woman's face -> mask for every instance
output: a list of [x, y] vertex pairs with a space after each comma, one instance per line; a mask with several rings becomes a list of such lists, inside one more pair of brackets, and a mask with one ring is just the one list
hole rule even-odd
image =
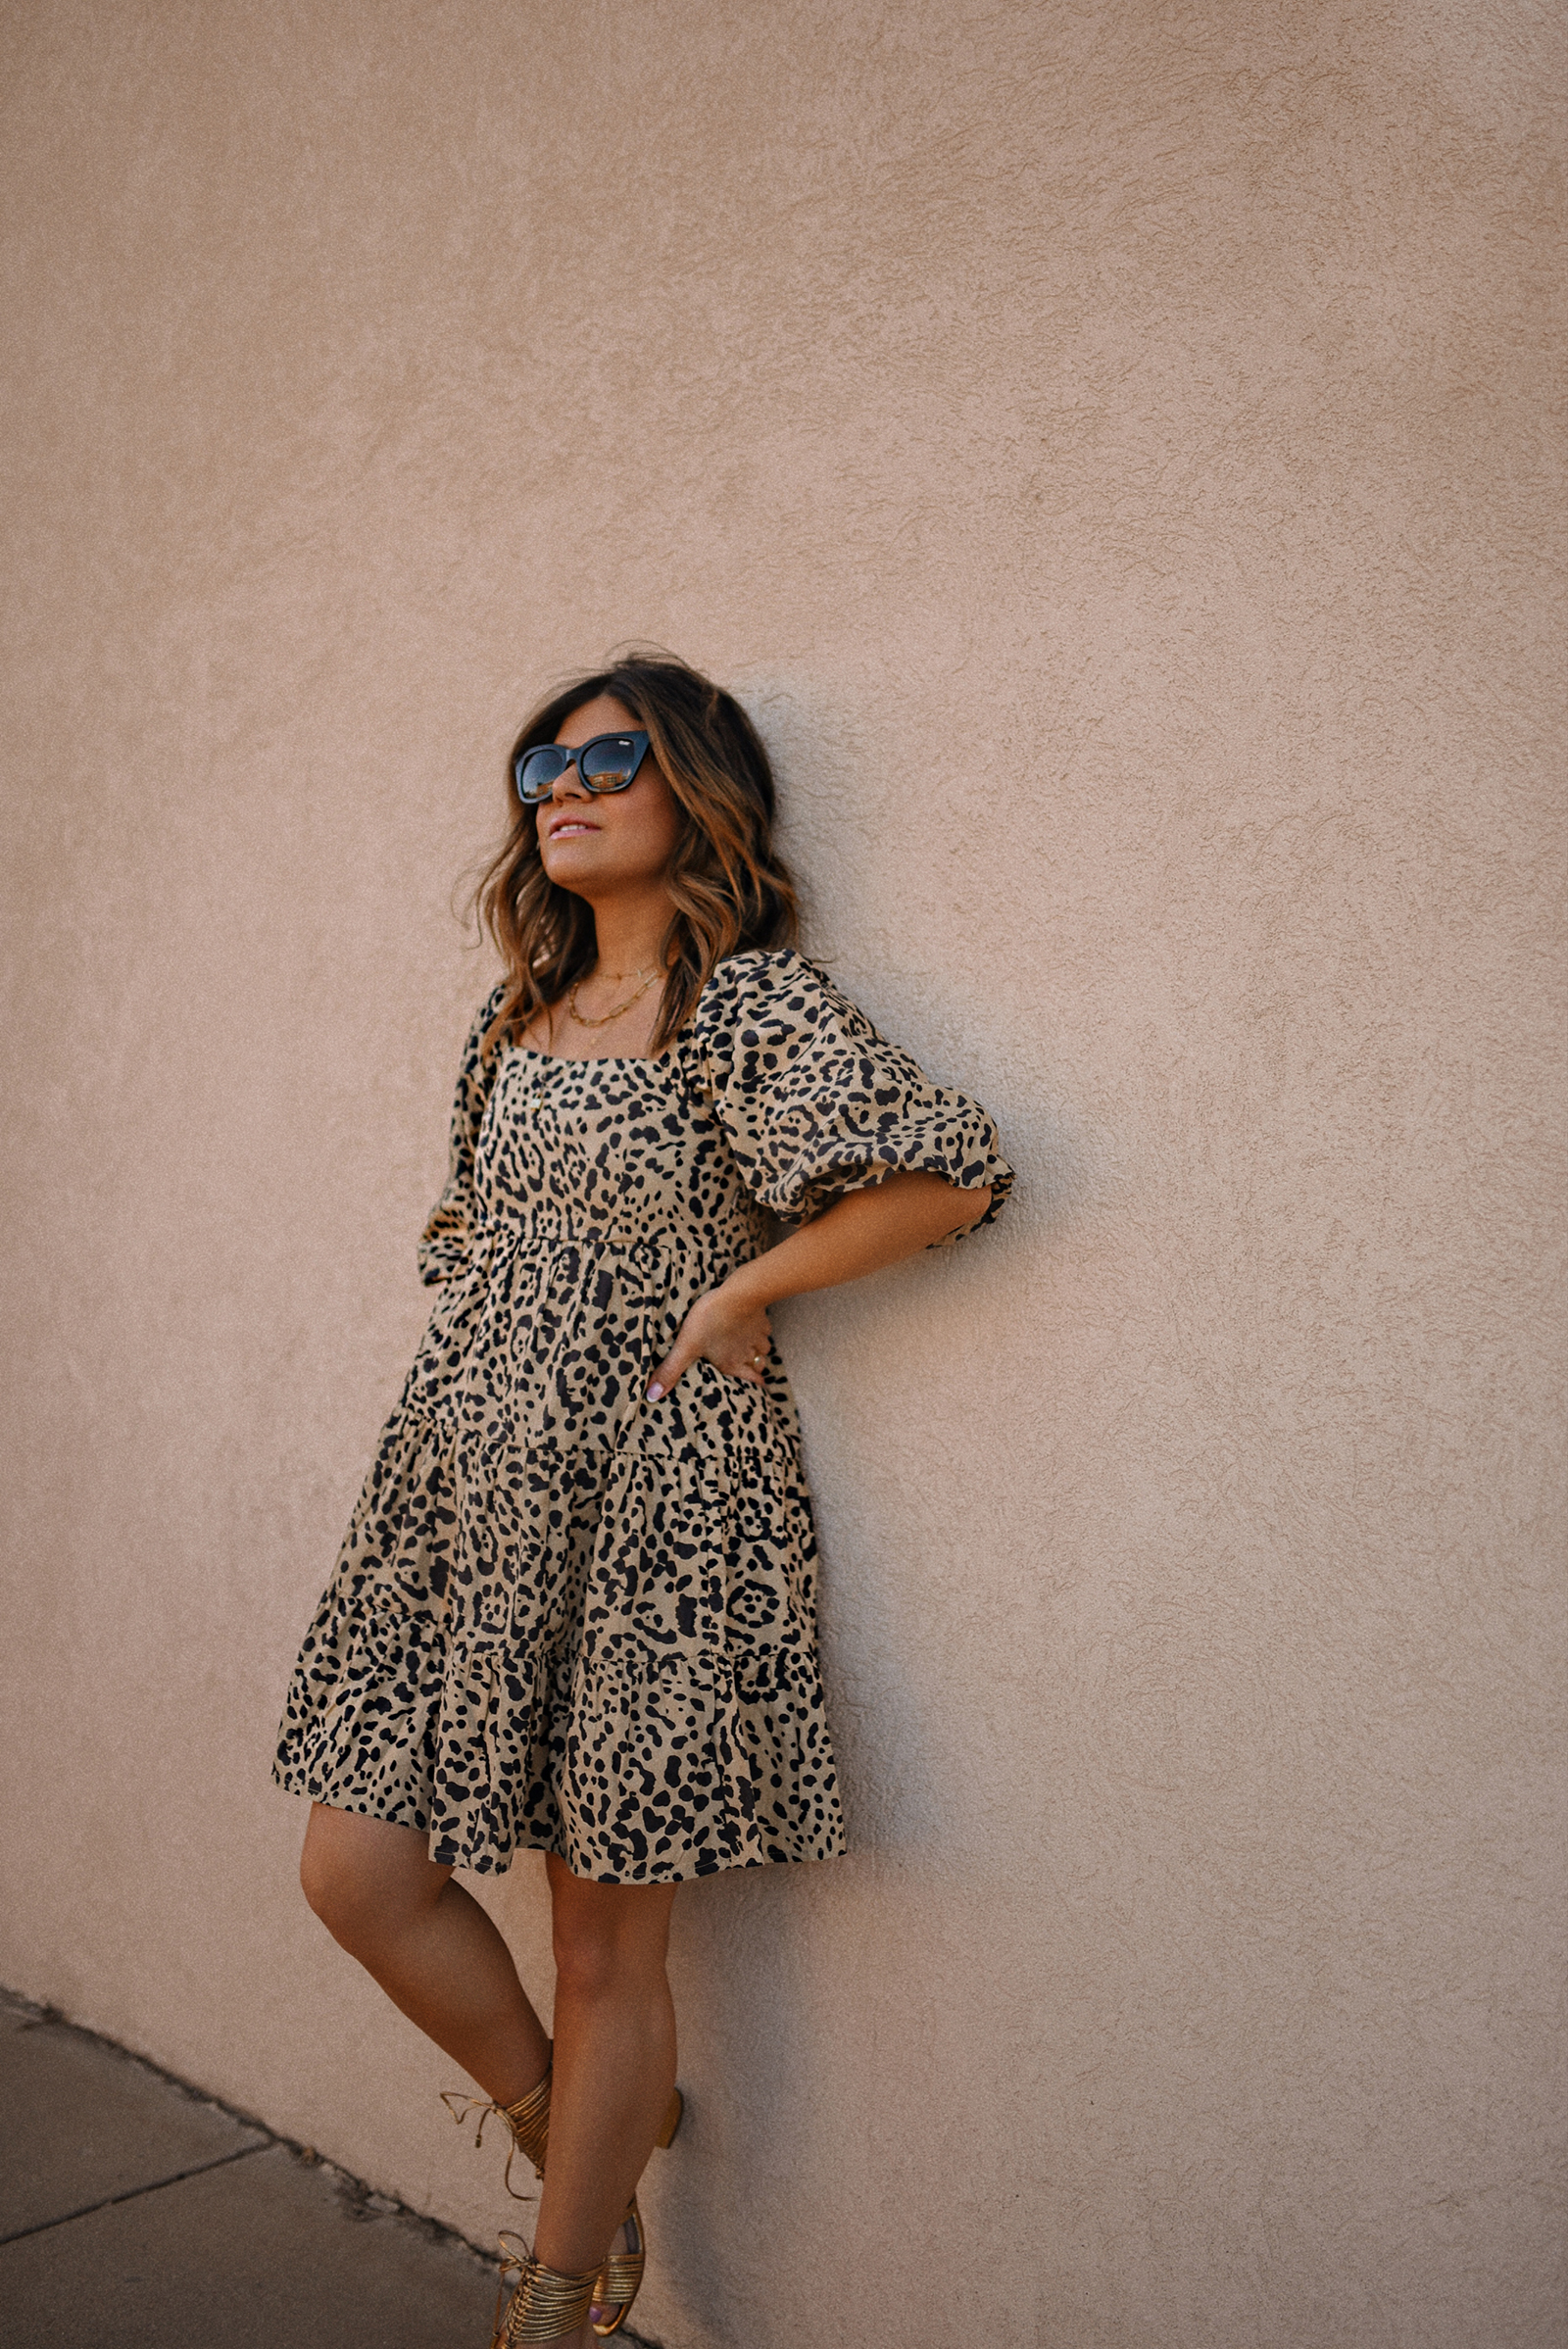
[[[630, 787], [616, 794], [593, 795], [584, 788], [574, 765], [557, 780], [552, 798], [539, 806], [535, 819], [541, 856], [550, 881], [593, 904], [620, 895], [638, 894], [662, 881], [682, 833], [683, 814], [650, 747]], [[576, 748], [598, 735], [634, 729], [639, 721], [615, 699], [603, 695], [582, 706], [563, 722], [555, 738], [560, 745]]]

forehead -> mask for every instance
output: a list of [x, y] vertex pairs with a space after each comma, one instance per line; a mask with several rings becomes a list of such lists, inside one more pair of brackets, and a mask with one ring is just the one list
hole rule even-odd
[[580, 707], [562, 722], [555, 737], [557, 743], [569, 748], [578, 747], [598, 734], [633, 730], [638, 722], [619, 701], [608, 695], [601, 695]]

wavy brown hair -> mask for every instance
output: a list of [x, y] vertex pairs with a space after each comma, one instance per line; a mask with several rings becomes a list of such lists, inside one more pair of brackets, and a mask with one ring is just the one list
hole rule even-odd
[[665, 877], [675, 905], [662, 947], [669, 968], [651, 1050], [661, 1052], [688, 1019], [716, 964], [740, 949], [793, 946], [800, 930], [797, 892], [771, 838], [777, 797], [768, 756], [749, 717], [733, 697], [670, 655], [633, 655], [561, 689], [531, 712], [507, 759], [507, 790], [514, 820], [508, 838], [479, 880], [473, 906], [506, 965], [506, 989], [483, 1044], [486, 1051], [514, 1036], [593, 969], [597, 953], [594, 915], [587, 902], [549, 880], [540, 856], [535, 809], [519, 805], [512, 765], [519, 750], [552, 741], [572, 712], [602, 695], [616, 699], [649, 736], [651, 751], [686, 819]]

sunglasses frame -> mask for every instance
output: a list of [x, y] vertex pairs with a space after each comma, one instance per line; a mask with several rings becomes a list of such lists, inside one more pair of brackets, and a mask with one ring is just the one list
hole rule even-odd
[[[533, 810], [548, 804], [562, 776], [575, 765], [579, 782], [593, 796], [611, 796], [630, 788], [650, 748], [649, 732], [641, 729], [616, 729], [595, 736], [577, 747], [542, 743], [530, 745], [516, 753], [513, 761], [514, 789], [522, 807]], [[608, 785], [586, 776], [581, 762], [584, 755], [603, 742], [629, 743], [636, 747], [631, 768], [623, 781]], [[543, 795], [529, 799], [523, 792], [522, 775], [526, 761], [541, 751], [554, 751], [564, 762]]]

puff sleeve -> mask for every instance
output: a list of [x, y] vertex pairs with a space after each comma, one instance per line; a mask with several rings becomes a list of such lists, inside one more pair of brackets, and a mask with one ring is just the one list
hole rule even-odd
[[994, 1220], [1014, 1179], [989, 1114], [961, 1093], [933, 1084], [907, 1052], [886, 1040], [820, 968], [792, 951], [733, 955], [714, 972], [692, 1023], [709, 1093], [748, 1189], [775, 1213], [792, 1221], [812, 1216], [848, 1193], [879, 1183], [895, 1169], [930, 1172], [960, 1189], [992, 1188], [994, 1197], [980, 1223]]
[[420, 1279], [425, 1286], [443, 1285], [468, 1268], [477, 1219], [474, 1181], [477, 1135], [495, 1077], [497, 1056], [481, 1057], [481, 1042], [506, 991], [503, 982], [494, 989], [477, 1014], [467, 1036], [458, 1079], [451, 1121], [448, 1179], [419, 1238], [417, 1256]]

